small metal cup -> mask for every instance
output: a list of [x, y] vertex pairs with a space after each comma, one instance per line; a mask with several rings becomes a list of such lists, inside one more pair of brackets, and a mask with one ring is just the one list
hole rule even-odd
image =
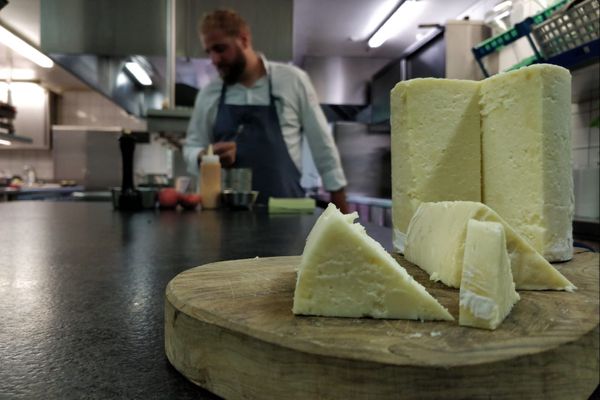
[[248, 192], [252, 191], [252, 170], [249, 168], [233, 168], [229, 169], [224, 169], [222, 176], [222, 190], [230, 190], [234, 192]]

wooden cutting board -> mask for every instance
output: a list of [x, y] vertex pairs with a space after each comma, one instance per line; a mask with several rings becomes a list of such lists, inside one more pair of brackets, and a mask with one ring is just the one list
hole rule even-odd
[[[165, 306], [165, 344], [167, 357], [173, 366], [194, 383], [228, 399], [270, 398], [275, 399], [326, 399], [392, 398], [447, 399], [468, 398], [587, 399], [597, 386], [599, 378], [599, 254], [577, 253], [573, 261], [554, 265], [579, 288], [575, 293], [548, 291], [520, 291], [521, 299], [501, 326], [494, 331], [462, 327], [455, 322], [435, 322], [294, 316], [291, 311], [296, 278], [295, 269], [301, 257], [261, 258], [220, 262], [191, 269], [176, 276], [167, 286]], [[423, 271], [397, 255], [397, 259], [458, 321], [458, 291], [431, 281]]]

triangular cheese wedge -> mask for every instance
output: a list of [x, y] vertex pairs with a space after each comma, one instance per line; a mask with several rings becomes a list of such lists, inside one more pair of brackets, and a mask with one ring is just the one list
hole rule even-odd
[[357, 213], [344, 215], [331, 203], [317, 221], [309, 234], [298, 271], [293, 308], [293, 313], [298, 314], [343, 317], [364, 317], [424, 320], [454, 320], [451, 314], [443, 307], [417, 282], [393, 258], [378, 242], [368, 236], [363, 226], [352, 222], [358, 217]]
[[517, 289], [532, 290], [543, 290], [547, 289], [572, 291], [576, 288], [503, 220], [497, 213], [483, 203], [464, 201], [449, 201], [433, 203], [422, 203], [409, 223], [405, 253], [405, 259], [414, 263], [429, 273], [432, 280], [438, 280], [451, 287], [459, 288], [463, 266], [464, 247], [468, 221], [472, 219], [502, 223], [505, 232], [507, 249], [510, 258], [513, 277]]
[[504, 229], [500, 223], [492, 222], [481, 222], [473, 219], [468, 221], [459, 299], [459, 325], [469, 326], [493, 330], [497, 328], [520, 298], [516, 291], [511, 270], [510, 261], [507, 251]]

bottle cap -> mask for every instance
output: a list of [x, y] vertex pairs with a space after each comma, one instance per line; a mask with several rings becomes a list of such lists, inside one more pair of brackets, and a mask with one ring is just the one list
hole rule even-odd
[[213, 151], [213, 147], [211, 143], [208, 147], [207, 154], [206, 154], [202, 156], [202, 161], [200, 162], [204, 163], [215, 164], [220, 163], [220, 160], [218, 155], [214, 155]]

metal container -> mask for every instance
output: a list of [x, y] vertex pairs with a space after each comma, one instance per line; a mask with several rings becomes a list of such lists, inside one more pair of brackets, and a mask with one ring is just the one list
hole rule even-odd
[[[151, 188], [140, 187], [136, 189], [141, 195], [142, 207], [144, 209], [155, 209], [157, 204], [158, 196], [158, 189]], [[113, 207], [115, 210], [119, 210], [119, 197], [121, 193], [121, 187], [113, 187], [111, 190], [111, 195]]]
[[256, 200], [259, 193], [258, 191], [240, 191], [224, 190], [221, 195], [222, 201], [222, 205], [229, 208], [234, 209], [244, 209], [248, 210], [252, 208]]
[[252, 192], [252, 169], [248, 168], [231, 168], [229, 169], [222, 169], [222, 187], [224, 191], [226, 190], [234, 192]]

